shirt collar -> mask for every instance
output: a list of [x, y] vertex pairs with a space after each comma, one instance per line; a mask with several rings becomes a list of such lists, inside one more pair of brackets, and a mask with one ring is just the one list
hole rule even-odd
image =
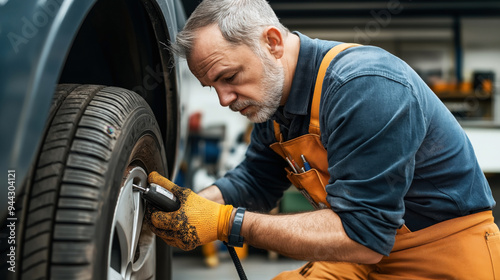
[[282, 116], [280, 117], [274, 115], [270, 118], [281, 124], [284, 124], [283, 117], [289, 120], [297, 115], [308, 116], [317, 74], [321, 62], [325, 54], [334, 46], [341, 42], [318, 40], [320, 39], [312, 39], [304, 35], [297, 31], [292, 32], [300, 37], [300, 48], [296, 67], [290, 92], [286, 103], [282, 109]]
[[295, 31], [293, 33], [299, 36], [300, 42], [300, 47], [298, 59], [294, 75], [290, 92], [286, 103], [284, 107], [284, 116], [288, 118], [290, 114], [297, 115], [307, 115], [309, 106], [310, 95], [312, 94], [316, 77], [316, 71], [317, 47], [313, 40], [299, 32]]

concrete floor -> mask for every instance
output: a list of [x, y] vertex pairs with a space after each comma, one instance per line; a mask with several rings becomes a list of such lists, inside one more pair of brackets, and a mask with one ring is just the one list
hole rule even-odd
[[[195, 279], [212, 280], [234, 280], [239, 279], [234, 265], [228, 254], [225, 258], [220, 258], [220, 262], [218, 266], [214, 268], [209, 268], [205, 265], [201, 256], [183, 256], [175, 255], [172, 262], [173, 271], [173, 280], [191, 280]], [[248, 279], [257, 279], [262, 280], [271, 279], [278, 274], [283, 271], [296, 269], [306, 263], [305, 261], [299, 261], [286, 258], [280, 258], [276, 260], [270, 260], [262, 253], [257, 255], [251, 255], [242, 261], [243, 268]]]

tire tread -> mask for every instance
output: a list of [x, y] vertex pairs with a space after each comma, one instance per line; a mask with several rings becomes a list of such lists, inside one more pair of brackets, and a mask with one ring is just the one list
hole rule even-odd
[[[23, 250], [22, 279], [37, 279], [52, 278], [48, 272], [52, 257], [57, 250], [48, 246], [54, 235], [54, 230], [59, 216], [63, 220], [67, 217], [74, 217], [77, 222], [92, 220], [88, 218], [86, 214], [75, 215], [70, 212], [62, 212], [58, 207], [60, 199], [59, 194], [60, 190], [59, 186], [66, 172], [62, 172], [70, 153], [70, 143], [74, 136], [78, 127], [78, 123], [83, 115], [85, 109], [95, 95], [104, 86], [59, 85], [54, 96], [51, 109], [56, 111], [47, 130], [46, 137], [39, 156], [33, 182], [28, 200], [29, 210], [26, 221], [25, 236], [25, 244]], [[68, 246], [73, 246], [69, 241]]]

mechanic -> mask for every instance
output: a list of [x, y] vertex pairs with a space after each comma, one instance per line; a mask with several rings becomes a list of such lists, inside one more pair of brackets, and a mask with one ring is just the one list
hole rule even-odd
[[[491, 212], [495, 204], [488, 184], [479, 166], [470, 142], [457, 121], [419, 76], [403, 61], [378, 47], [350, 45], [310, 38], [298, 32], [289, 32], [279, 21], [269, 4], [263, 0], [204, 0], [193, 12], [173, 48], [185, 56], [190, 69], [203, 85], [214, 88], [222, 105], [242, 114], [255, 123], [250, 144], [243, 162], [209, 187], [198, 194], [175, 185], [156, 172], [150, 173], [149, 180], [173, 191], [183, 205], [178, 211], [167, 213], [150, 207], [147, 219], [153, 231], [169, 244], [187, 250], [217, 239], [225, 241], [232, 245], [241, 245], [242, 240], [255, 247], [271, 250], [292, 258], [311, 261], [299, 269], [280, 273], [276, 279], [500, 279], [500, 233]], [[262, 214], [275, 207], [291, 181], [318, 209], [310, 212], [281, 215]]]

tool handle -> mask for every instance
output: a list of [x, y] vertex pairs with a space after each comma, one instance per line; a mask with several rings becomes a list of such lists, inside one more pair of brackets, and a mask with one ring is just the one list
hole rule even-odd
[[180, 204], [176, 197], [171, 192], [164, 188], [159, 185], [153, 183], [148, 186], [148, 190], [142, 194], [144, 198], [155, 207], [162, 211], [167, 212], [172, 212], [177, 210], [180, 208]]

